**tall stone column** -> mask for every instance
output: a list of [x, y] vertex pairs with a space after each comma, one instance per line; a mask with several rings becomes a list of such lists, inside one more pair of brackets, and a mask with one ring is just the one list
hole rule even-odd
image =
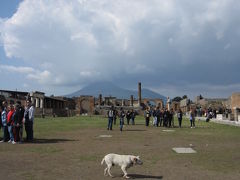
[[102, 104], [102, 94], [99, 94], [99, 106], [103, 105]]
[[139, 82], [138, 85], [138, 105], [141, 106], [141, 82]]
[[35, 98], [31, 97], [31, 102], [34, 103], [34, 99]]
[[36, 98], [36, 106], [35, 104], [36, 108], [39, 108], [39, 98]]
[[130, 106], [133, 106], [133, 95], [131, 95], [130, 98]]
[[170, 104], [171, 102], [169, 97], [167, 97], [167, 109], [170, 110]]
[[43, 108], [44, 107], [43, 102], [44, 102], [42, 98], [40, 100], [40, 108]]

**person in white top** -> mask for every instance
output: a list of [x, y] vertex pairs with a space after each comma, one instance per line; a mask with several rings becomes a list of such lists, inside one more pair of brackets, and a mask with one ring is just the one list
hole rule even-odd
[[24, 120], [26, 135], [26, 141], [29, 142], [33, 141], [33, 131], [34, 115], [34, 108], [31, 101], [29, 100], [27, 100], [26, 105], [25, 111], [24, 114]]

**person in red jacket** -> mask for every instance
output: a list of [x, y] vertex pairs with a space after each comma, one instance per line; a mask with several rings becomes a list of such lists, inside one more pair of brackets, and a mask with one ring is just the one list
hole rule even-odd
[[11, 141], [13, 145], [14, 144], [17, 142], [14, 141], [13, 130], [13, 122], [14, 124], [13, 118], [15, 110], [14, 111], [14, 106], [11, 104], [9, 107], [10, 109], [7, 115], [7, 121], [8, 131], [10, 136], [10, 140], [8, 142], [10, 143]]

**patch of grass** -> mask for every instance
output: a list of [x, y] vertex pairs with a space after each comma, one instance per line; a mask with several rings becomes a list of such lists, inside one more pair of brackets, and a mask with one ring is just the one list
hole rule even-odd
[[23, 179], [30, 180], [34, 180], [36, 176], [29, 172], [24, 172], [21, 174], [19, 175], [25, 178]]
[[84, 161], [82, 162], [87, 161], [91, 161], [96, 162], [98, 160], [98, 156], [96, 155], [81, 155], [74, 158], [78, 161], [82, 161], [80, 162]]
[[44, 145], [46, 146], [39, 146], [35, 147], [37, 146], [28, 147], [25, 151], [34, 153], [41, 154], [41, 155], [44, 154], [48, 155], [58, 153], [63, 151], [64, 150], [53, 146], [48, 146]]
[[[59, 118], [36, 118], [34, 125], [34, 137], [37, 139], [35, 143], [16, 145], [6, 143], [0, 144], [0, 152], [3, 164], [11, 161], [13, 166], [17, 158], [19, 163], [23, 162], [30, 167], [33, 167], [30, 173], [23, 168], [16, 173], [24, 179], [39, 179], [38, 174], [43, 179], [63, 179], [63, 175], [76, 179], [73, 172], [81, 172], [82, 177], [88, 177], [89, 173], [98, 179], [98, 174], [102, 173], [100, 166], [100, 162], [104, 155], [111, 152], [122, 154], [130, 154], [139, 155], [145, 164], [137, 169], [147, 170], [146, 174], [158, 174], [160, 166], [161, 168], [161, 174], [164, 178], [169, 179], [169, 169], [173, 168], [181, 176], [184, 169], [189, 178], [194, 180], [195, 174], [188, 174], [186, 172], [200, 172], [198, 175], [207, 173], [214, 175], [215, 179], [221, 179], [224, 174], [225, 179], [234, 179], [239, 174], [240, 160], [240, 155], [239, 151], [240, 147], [240, 128], [232, 126], [217, 124], [211, 122], [207, 123], [203, 121], [196, 120], [196, 128], [191, 129], [189, 120], [186, 118], [183, 119], [182, 129], [177, 127], [178, 123], [176, 118], [174, 132], [163, 132], [162, 130], [167, 128], [150, 126], [146, 128], [144, 117], [137, 116], [135, 126], [125, 126], [123, 132], [119, 132], [119, 118], [114, 126], [113, 131], [106, 131], [107, 119], [99, 116], [78, 116], [80, 117]], [[190, 147], [190, 143], [197, 152], [196, 154], [177, 154], [171, 150], [174, 147]], [[107, 134], [112, 135], [112, 138], [95, 138], [102, 134]], [[51, 173], [49, 171], [49, 166], [54, 167], [56, 171]], [[7, 170], [6, 168], [2, 177], [7, 177]], [[82, 168], [86, 166], [92, 167], [90, 168]], [[207, 177], [201, 176], [202, 180]], [[133, 173], [136, 170], [132, 168]], [[90, 171], [94, 168], [94, 172]]]

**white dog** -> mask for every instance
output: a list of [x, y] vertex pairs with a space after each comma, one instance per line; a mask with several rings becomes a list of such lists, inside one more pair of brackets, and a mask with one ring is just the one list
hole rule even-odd
[[101, 164], [102, 164], [103, 166], [104, 160], [107, 166], [104, 171], [104, 175], [107, 176], [107, 171], [109, 175], [109, 176], [114, 177], [111, 174], [110, 170], [112, 166], [116, 165], [120, 166], [124, 174], [123, 178], [130, 178], [127, 175], [126, 169], [136, 164], [142, 165], [143, 164], [139, 157], [140, 156], [127, 155], [109, 154], [107, 154], [102, 160]]

